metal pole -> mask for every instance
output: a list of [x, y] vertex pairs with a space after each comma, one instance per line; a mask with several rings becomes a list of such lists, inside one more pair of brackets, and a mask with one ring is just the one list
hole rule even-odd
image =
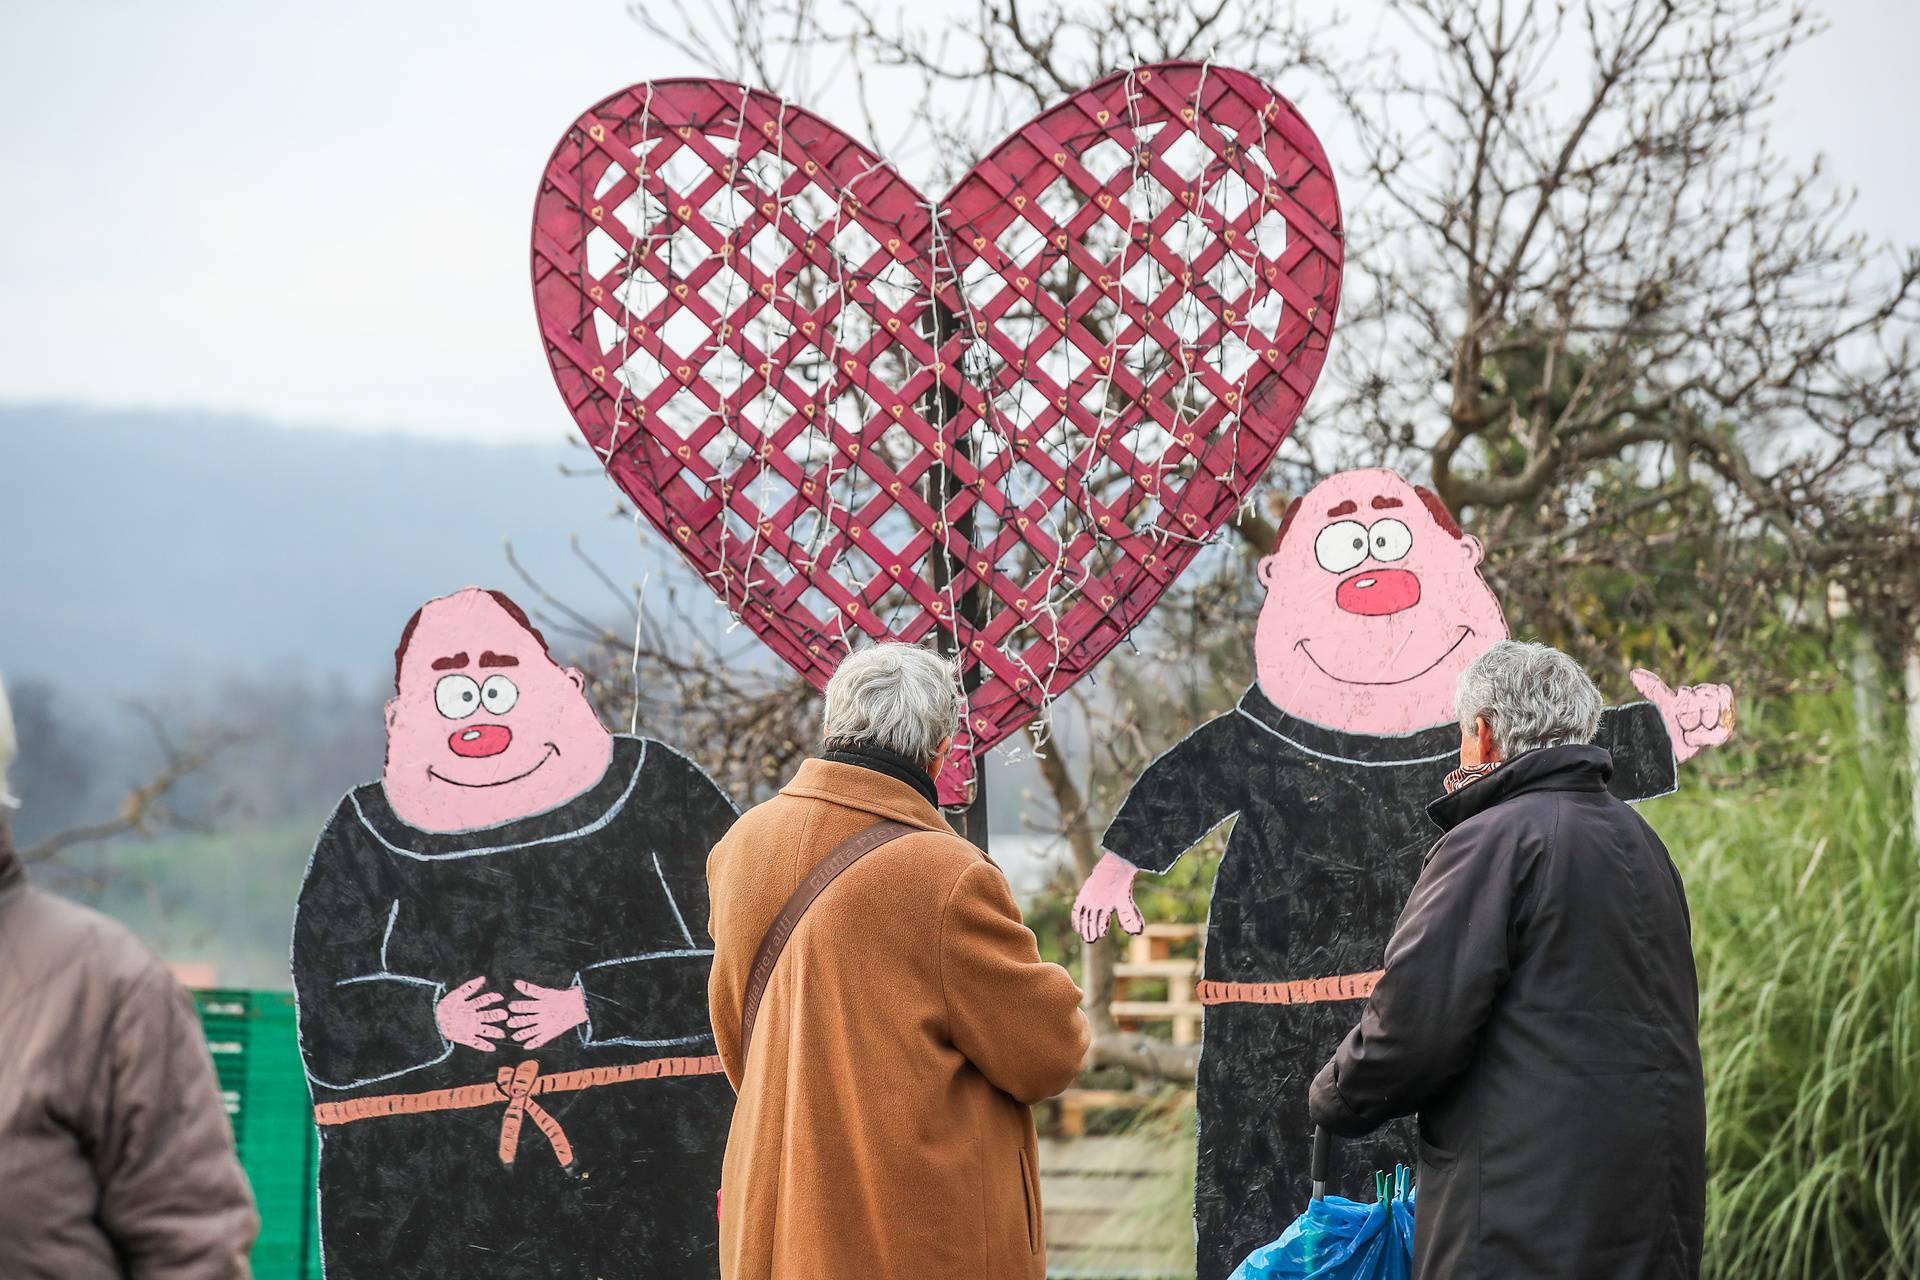
[[985, 757], [976, 757], [974, 769], [974, 782], [973, 797], [966, 809], [960, 812], [958, 826], [960, 833], [984, 852], [990, 852], [987, 807], [988, 784], [985, 772]]
[[[982, 760], [976, 757], [973, 795], [968, 807], [951, 816], [960, 834], [986, 852], [989, 848], [987, 783]], [[942, 379], [936, 382], [926, 405], [926, 419], [942, 431], [961, 414], [962, 400]], [[969, 589], [956, 604], [956, 628], [959, 636], [978, 630], [985, 621], [985, 592], [977, 585]], [[957, 490], [952, 470], [942, 461], [927, 472], [927, 500], [944, 520], [946, 505]], [[947, 340], [960, 330], [959, 318], [950, 310], [936, 303], [930, 310], [930, 338], [937, 353], [943, 350]], [[943, 542], [932, 566], [936, 591], [944, 595], [959, 569]], [[968, 546], [973, 546], [975, 523], [972, 505], [953, 524], [953, 529]], [[957, 637], [936, 630], [938, 650], [952, 658], [962, 651]], [[969, 703], [980, 682], [980, 668], [976, 665], [963, 680]], [[962, 438], [951, 442], [954, 455], [972, 460], [971, 439]]]

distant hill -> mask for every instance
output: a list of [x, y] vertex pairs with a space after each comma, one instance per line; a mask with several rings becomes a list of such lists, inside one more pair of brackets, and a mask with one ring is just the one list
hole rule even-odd
[[612, 519], [613, 490], [599, 477], [566, 477], [560, 468], [592, 461], [557, 433], [551, 444], [498, 446], [285, 427], [257, 420], [177, 412], [120, 412], [56, 406], [0, 406], [0, 674], [46, 678], [73, 694], [150, 694], [169, 681], [199, 685], [214, 674], [267, 678], [286, 664], [317, 675], [376, 676], [388, 665], [399, 627], [422, 600], [469, 583], [519, 589], [503, 553], [503, 540], [564, 599], [598, 614], [619, 608], [568, 549], [574, 533], [619, 583], [634, 582], [658, 562], [658, 543], [642, 546], [629, 522]]
[[[503, 542], [564, 602], [606, 619], [623, 607], [570, 550], [573, 535], [621, 587], [652, 573], [649, 601], [675, 582], [690, 625], [719, 632], [730, 620], [651, 530], [638, 537], [602, 477], [562, 475], [592, 461], [558, 434], [551, 443], [498, 446], [281, 426], [261, 420], [182, 412], [118, 412], [62, 406], [0, 406], [0, 675], [50, 686], [49, 716], [16, 777], [31, 804], [18, 815], [25, 839], [109, 812], [120, 789], [153, 767], [147, 731], [123, 711], [125, 699], [244, 713], [247, 725], [269, 724], [215, 768], [202, 790], [236, 792], [245, 803], [214, 837], [122, 846], [80, 870], [125, 864], [150, 881], [161, 916], [121, 895], [109, 903], [173, 958], [207, 958], [210, 935], [229, 931], [233, 900], [291, 902], [311, 835], [344, 786], [379, 772], [379, 706], [400, 627], [423, 600], [470, 583], [507, 588], [534, 605], [505, 560]], [[1021, 829], [1038, 785], [1031, 762], [995, 761], [990, 767], [995, 851], [1023, 891], [1036, 887], [1047, 870], [1046, 841]], [[233, 934], [223, 966], [248, 981], [281, 980], [283, 925], [270, 911], [257, 928]], [[226, 864], [242, 849], [258, 862], [244, 876]]]

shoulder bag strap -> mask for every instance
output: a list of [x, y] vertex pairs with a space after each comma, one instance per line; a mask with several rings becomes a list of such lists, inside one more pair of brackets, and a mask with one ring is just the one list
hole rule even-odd
[[806, 875], [781, 909], [759, 945], [749, 973], [742, 1009], [740, 1060], [744, 1071], [754, 1025], [767, 982], [795, 928], [819, 894], [839, 875], [865, 855], [898, 838], [924, 830], [897, 821], [883, 821], [851, 835], [834, 848]]

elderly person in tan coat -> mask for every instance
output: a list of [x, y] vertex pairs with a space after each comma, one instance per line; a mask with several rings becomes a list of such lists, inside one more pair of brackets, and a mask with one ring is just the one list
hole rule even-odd
[[[1031, 1104], [1060, 1092], [1077, 1074], [1090, 1038], [1078, 990], [1064, 969], [1042, 961], [999, 867], [943, 821], [930, 777], [950, 747], [962, 704], [949, 664], [925, 649], [889, 643], [847, 657], [825, 691], [824, 756], [806, 761], [779, 795], [745, 814], [712, 853], [708, 867], [715, 949], [709, 1000], [718, 1048], [739, 1096], [724, 1163], [720, 1242], [723, 1280], [1041, 1280], [1046, 1269]], [[757, 950], [795, 888], [847, 838], [888, 820], [912, 829], [862, 857], [826, 886], [801, 918], [768, 980], [745, 1058], [741, 1051], [743, 1002]]]
[[7, 1280], [245, 1280], [258, 1219], [219, 1096], [209, 1053], [190, 999], [163, 964], [119, 923], [33, 886], [11, 843], [6, 769], [13, 759], [13, 731], [4, 689], [0, 687], [0, 1276]]

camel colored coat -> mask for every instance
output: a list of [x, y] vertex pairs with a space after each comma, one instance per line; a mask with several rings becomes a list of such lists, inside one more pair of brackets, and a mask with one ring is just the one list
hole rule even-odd
[[[709, 999], [718, 1047], [738, 1097], [724, 1163], [720, 1232], [723, 1280], [1042, 1280], [1044, 1246], [1031, 1104], [1060, 1092], [1075, 1078], [1090, 1039], [1077, 988], [1063, 968], [1042, 961], [999, 867], [948, 827], [937, 810], [907, 783], [857, 765], [809, 759], [779, 796], [747, 812], [713, 851], [708, 868], [715, 950]], [[788, 943], [759, 1009], [748, 1063], [739, 1058], [741, 1010], [748, 970], [764, 933], [803, 876], [841, 840], [884, 818], [922, 828], [867, 855], [821, 893]]]

